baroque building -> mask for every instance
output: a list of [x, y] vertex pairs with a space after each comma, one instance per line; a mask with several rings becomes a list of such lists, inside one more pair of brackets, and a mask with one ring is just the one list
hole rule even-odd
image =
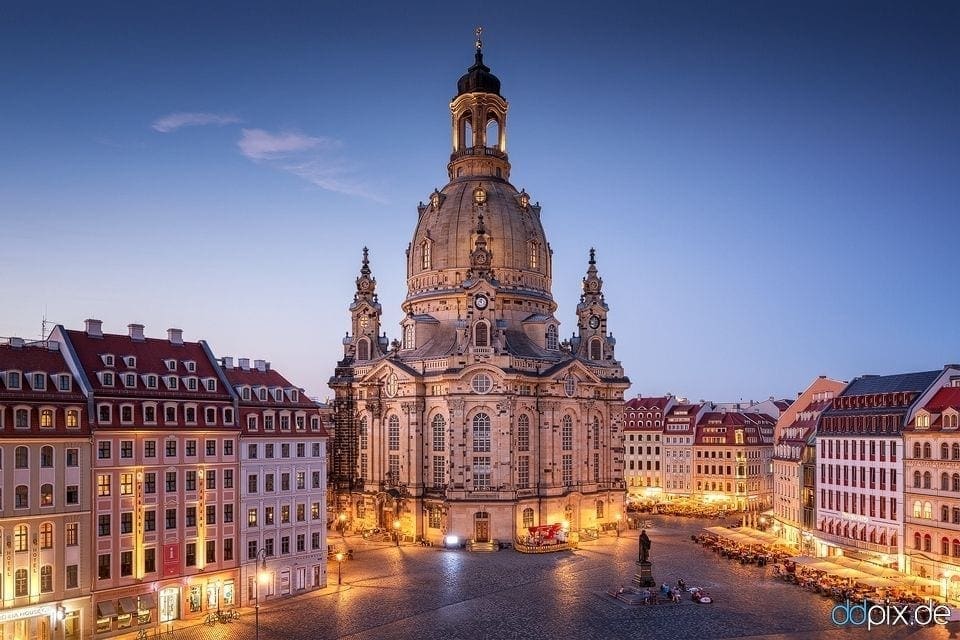
[[249, 604], [276, 596], [290, 595], [326, 586], [327, 539], [326, 514], [326, 437], [317, 405], [266, 361], [241, 358], [223, 357], [220, 364], [239, 400], [240, 438], [240, 510], [241, 578], [245, 589], [244, 602]]
[[[846, 555], [885, 566], [905, 567], [904, 549], [905, 495], [908, 480], [914, 482], [913, 490], [918, 493], [925, 490], [923, 477], [904, 477], [918, 462], [905, 447], [904, 430], [938, 390], [960, 374], [960, 368], [947, 364], [943, 369], [882, 376], [867, 375], [856, 378], [822, 411], [817, 427], [817, 489], [815, 538], [817, 555]], [[918, 524], [924, 519], [924, 508], [932, 520], [932, 506], [922, 504], [918, 516], [908, 515], [907, 523]]]
[[816, 428], [820, 413], [829, 406], [833, 397], [845, 388], [846, 383], [819, 375], [779, 417], [776, 427], [773, 459], [774, 501], [773, 505], [774, 533], [796, 548], [805, 553], [811, 550], [811, 532], [815, 527], [815, 514]]
[[80, 640], [84, 626], [89, 626], [91, 563], [86, 549], [90, 542], [90, 431], [87, 418], [88, 403], [57, 342], [26, 342], [19, 338], [0, 339], [0, 568], [0, 638], [24, 638]]
[[389, 344], [380, 327], [382, 313], [366, 249], [350, 312], [352, 324], [344, 343], [344, 356], [329, 384], [335, 393], [330, 492], [333, 510], [346, 515], [354, 529], [382, 526], [410, 539], [440, 540], [449, 537], [480, 543], [514, 539], [529, 527], [560, 522], [574, 531], [615, 522], [624, 502], [622, 409], [624, 391], [630, 384], [614, 354], [615, 342], [607, 327], [608, 308], [592, 248], [577, 310], [577, 326], [572, 339], [561, 342], [552, 285], [552, 252], [541, 222], [541, 206], [509, 182], [511, 167], [506, 150], [507, 102], [501, 94], [499, 80], [484, 63], [479, 39], [474, 63], [458, 81], [457, 93], [450, 104], [453, 149], [447, 169], [449, 182], [418, 206], [413, 238], [406, 251], [407, 294], [402, 306], [401, 340]]
[[91, 438], [91, 534], [83, 543], [90, 560], [93, 629], [85, 625], [85, 634], [106, 637], [185, 618], [194, 618], [238, 604], [238, 555], [235, 544], [239, 531], [235, 520], [238, 431], [234, 398], [230, 386], [205, 342], [184, 342], [181, 329], [169, 329], [165, 339], [145, 337], [143, 325], [129, 324], [127, 335], [103, 333], [101, 320], [87, 319], [84, 331], [68, 330], [58, 324], [49, 339], [60, 344], [72, 373], [87, 399]]

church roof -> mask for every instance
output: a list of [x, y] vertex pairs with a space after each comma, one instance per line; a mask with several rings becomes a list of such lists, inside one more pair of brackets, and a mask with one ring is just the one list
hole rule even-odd
[[482, 52], [478, 50], [475, 56], [475, 63], [468, 70], [458, 81], [457, 86], [457, 95], [477, 92], [492, 93], [500, 96], [500, 80], [490, 72], [490, 68], [486, 66], [483, 62]]

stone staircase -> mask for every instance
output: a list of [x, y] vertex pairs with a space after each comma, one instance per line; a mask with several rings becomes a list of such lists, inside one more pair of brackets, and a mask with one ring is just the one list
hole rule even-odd
[[471, 540], [467, 542], [467, 551], [484, 552], [491, 552], [500, 550], [497, 540], [492, 540], [484, 542], [480, 542], [475, 540]]

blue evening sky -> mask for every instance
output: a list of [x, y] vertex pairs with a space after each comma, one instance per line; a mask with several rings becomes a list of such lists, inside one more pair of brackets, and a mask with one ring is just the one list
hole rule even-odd
[[955, 264], [960, 223], [960, 4], [861, 2], [537, 2], [500, 3], [292, 2], [120, 2], [4, 2], [0, 13], [0, 335], [39, 336], [42, 316], [78, 329], [86, 317], [101, 318], [107, 331], [124, 333], [129, 322], [144, 323], [150, 336], [181, 326], [187, 339], [208, 339], [216, 354], [266, 359], [309, 392], [324, 398], [345, 330], [362, 246], [369, 245], [388, 334], [396, 338], [405, 283], [404, 252], [414, 229], [417, 203], [445, 182], [450, 143], [448, 106], [458, 78], [472, 61], [474, 27], [484, 25], [485, 60], [501, 79], [510, 107], [507, 131], [514, 183], [539, 200], [554, 255], [554, 291], [564, 336], [570, 335], [589, 246], [596, 246], [618, 352], [637, 394], [674, 393], [721, 400], [792, 396], [820, 373], [845, 380], [860, 374], [930, 369], [960, 360], [960, 294]]

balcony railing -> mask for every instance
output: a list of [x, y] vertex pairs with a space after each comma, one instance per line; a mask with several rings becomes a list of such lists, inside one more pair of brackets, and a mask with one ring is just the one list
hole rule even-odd
[[816, 530], [811, 532], [817, 539], [827, 542], [833, 542], [841, 546], [849, 547], [866, 550], [876, 553], [893, 554], [897, 553], [897, 545], [882, 545], [875, 543], [853, 539], [839, 535], [824, 532]]
[[463, 157], [472, 156], [489, 156], [506, 159], [507, 154], [494, 147], [475, 146], [459, 150], [452, 153], [450, 158], [451, 162]]

